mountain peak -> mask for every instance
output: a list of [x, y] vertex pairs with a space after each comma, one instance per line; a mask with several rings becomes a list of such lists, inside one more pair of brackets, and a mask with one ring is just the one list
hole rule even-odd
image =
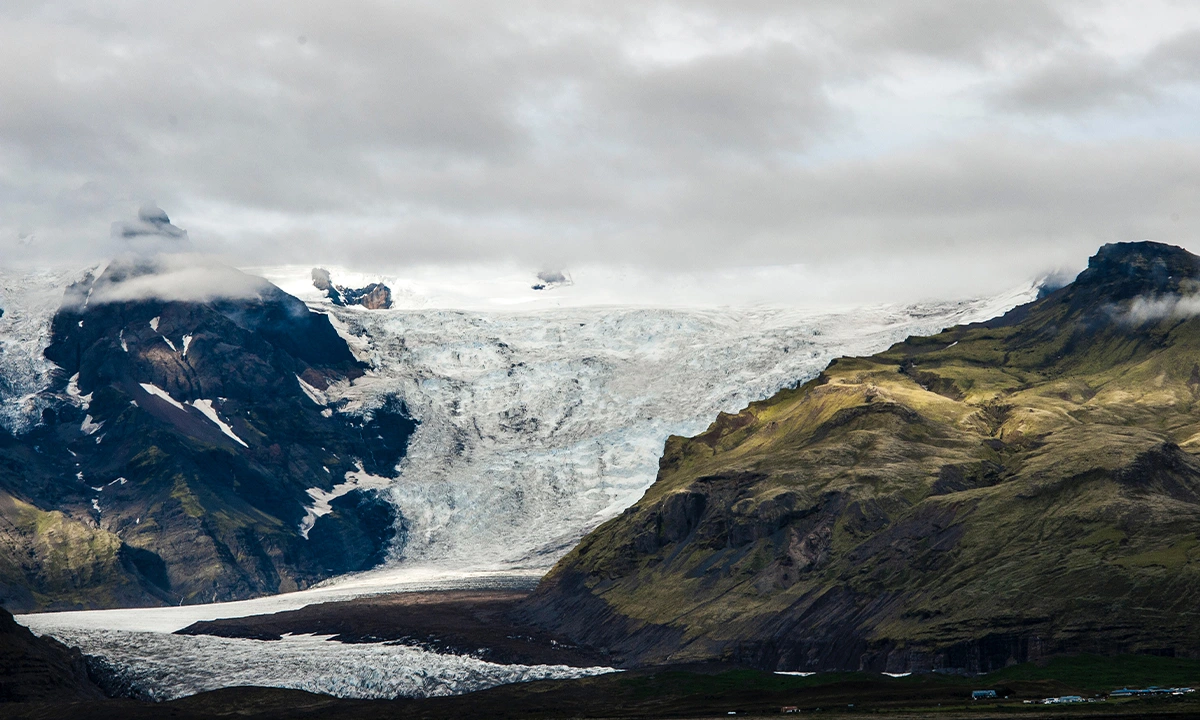
[[1140, 295], [1156, 295], [1180, 292], [1181, 283], [1200, 279], [1200, 258], [1180, 247], [1148, 241], [1105, 244], [1090, 260], [1088, 266], [1077, 278], [1073, 286], [1077, 291], [1084, 290], [1103, 293], [1109, 301], [1120, 301]]
[[166, 212], [151, 201], [147, 201], [139, 209], [136, 221], [121, 221], [113, 223], [111, 231], [112, 237], [127, 241], [136, 241], [148, 239], [154, 240], [187, 241], [187, 232], [171, 223], [169, 217]]
[[153, 225], [160, 226], [170, 225], [170, 220], [165, 210], [159, 207], [154, 202], [148, 201], [143, 204], [139, 210], [138, 215], [139, 220]]

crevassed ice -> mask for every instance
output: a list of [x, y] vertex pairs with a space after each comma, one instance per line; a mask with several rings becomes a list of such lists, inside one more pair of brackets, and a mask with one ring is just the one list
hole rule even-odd
[[312, 636], [287, 636], [275, 642], [143, 632], [121, 632], [121, 649], [114, 654], [109, 631], [92, 628], [55, 631], [56, 637], [89, 653], [102, 652], [112, 672], [153, 700], [168, 700], [223, 687], [250, 685], [289, 688], [350, 698], [430, 697], [458, 694], [513, 682], [593, 676], [615, 671], [606, 667], [578, 668], [559, 665], [499, 665], [468, 656], [436, 653], [408, 646], [379, 643], [346, 644]]
[[298, 592], [227, 603], [131, 609], [45, 613], [19, 616], [17, 620], [40, 634], [49, 634], [104, 660], [126, 683], [153, 698], [167, 699], [231, 685], [277, 686], [361, 698], [441, 695], [477, 690], [508, 682], [585, 676], [612, 671], [603, 667], [581, 669], [558, 666], [495, 665], [474, 658], [428, 652], [414, 648], [384, 644], [343, 644], [303, 635], [279, 641], [232, 640], [202, 636], [183, 636], [169, 634], [196, 621], [296, 609], [310, 603], [350, 598], [395, 590], [422, 591], [457, 588], [529, 588], [536, 578], [531, 574], [507, 574], [395, 569], [386, 577], [363, 575]]
[[54, 365], [45, 358], [43, 351], [50, 341], [52, 317], [62, 303], [64, 287], [83, 275], [82, 271], [45, 270], [32, 272], [0, 267], [0, 307], [5, 311], [0, 317], [0, 425], [15, 434], [25, 431], [40, 419], [41, 413], [51, 400], [40, 392], [49, 384]]
[[815, 376], [834, 356], [870, 354], [912, 334], [929, 334], [951, 325], [993, 317], [1034, 294], [1028, 289], [997, 298], [824, 313], [786, 309], [696, 310], [617, 308], [579, 308], [510, 313], [424, 309], [377, 312], [320, 305], [370, 360], [375, 371], [351, 384], [329, 388], [330, 402], [343, 410], [368, 412], [390, 394], [401, 396], [420, 423], [388, 493], [405, 518], [407, 545], [396, 549], [390, 562], [451, 567], [548, 568], [586, 532], [636, 501], [655, 478], [664, 441], [671, 434], [693, 435], [703, 431], [719, 411], [736, 412], [751, 402]]

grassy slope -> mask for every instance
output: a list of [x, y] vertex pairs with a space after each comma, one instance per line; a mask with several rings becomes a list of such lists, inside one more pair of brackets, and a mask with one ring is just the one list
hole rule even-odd
[[[1009, 638], [991, 654], [1023, 660], [1066, 649], [1131, 652], [1200, 650], [1200, 629], [1193, 600], [1200, 588], [1200, 465], [1191, 453], [1200, 450], [1200, 319], [1171, 319], [1135, 326], [1120, 322], [1121, 289], [1099, 282], [1069, 287], [999, 324], [953, 328], [933, 337], [910, 339], [874, 357], [837, 360], [819, 379], [719, 419], [702, 436], [669, 439], [658, 479], [636, 506], [588, 536], [550, 575], [540, 594], [550, 615], [570, 593], [584, 592], [602, 600], [611, 616], [626, 620], [624, 637], [575, 625], [573, 634], [654, 662], [723, 658], [799, 667], [850, 665], [877, 650], [866, 666], [972, 665], [970, 658], [937, 658], [937, 653], [992, 637]], [[861, 643], [853, 653], [834, 657], [822, 645]], [[649, 627], [657, 627], [659, 640], [635, 641]]]
[[14, 606], [23, 608], [78, 609], [100, 604], [116, 604], [138, 602], [142, 591], [122, 566], [120, 555], [121, 541], [115, 535], [94, 525], [74, 519], [59, 511], [45, 511], [0, 490], [0, 594]]

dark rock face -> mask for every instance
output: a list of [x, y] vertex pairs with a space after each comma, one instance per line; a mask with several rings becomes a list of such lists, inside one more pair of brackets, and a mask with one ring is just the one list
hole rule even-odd
[[77, 649], [68, 647], [49, 637], [38, 637], [15, 621], [9, 612], [0, 607], [0, 702], [91, 700], [104, 698], [102, 691], [89, 677], [85, 658]]
[[329, 575], [366, 570], [378, 565], [386, 559], [389, 548], [396, 544], [402, 545], [406, 536], [406, 529], [394, 506], [374, 493], [355, 490], [330, 502], [334, 512], [320, 519], [308, 534], [308, 544], [318, 565]]
[[929, 338], [911, 338], [874, 357], [837, 359], [818, 379], [719, 419], [701, 436], [668, 439], [657, 481], [637, 504], [590, 534], [546, 577], [524, 609], [529, 621], [583, 644], [606, 649], [626, 664], [725, 660], [778, 670], [985, 671], [1065, 653], [1132, 653], [1200, 657], [1200, 636], [1188, 599], [1200, 592], [1200, 381], [1200, 319], [1189, 309], [1200, 285], [1200, 259], [1180, 249], [1149, 242], [1105, 245], [1075, 282], [988, 323], [952, 328]]
[[1200, 274], [1200, 258], [1181, 248], [1154, 242], [1105, 244], [1089, 261], [1089, 265], [1074, 281], [1073, 293], [1083, 302], [1102, 300], [1109, 303], [1115, 303], [1141, 295], [1153, 295], [1195, 290], [1195, 283]]
[[287, 634], [310, 634], [331, 635], [330, 641], [351, 643], [400, 641], [442, 653], [469, 654], [491, 662], [507, 664], [550, 664], [583, 667], [602, 665], [612, 660], [589, 649], [572, 646], [560, 637], [549, 636], [529, 626], [514, 622], [510, 614], [528, 594], [529, 590], [504, 590], [490, 589], [398, 593], [308, 606], [300, 610], [225, 620], [200, 621], [176, 632], [180, 635], [205, 635], [273, 641]]
[[[0, 567], [0, 587], [11, 606], [27, 609], [227, 600], [303, 588], [330, 575], [372, 567], [383, 558], [402, 524], [393, 507], [371, 492], [355, 491], [334, 502], [332, 512], [316, 519], [306, 540], [299, 528], [311, 502], [307, 488], [328, 490], [356, 469], [391, 477], [415, 426], [398, 398], [360, 417], [323, 405], [323, 390], [362, 375], [363, 368], [326, 318], [267, 282], [251, 279], [254, 292], [202, 302], [143, 299], [107, 300], [154, 268], [114, 263], [102, 276], [73, 287], [54, 321], [46, 356], [61, 368], [50, 390], [58, 399], [28, 436], [0, 441], [0, 491], [9, 493], [9, 536], [36, 559], [22, 569]], [[65, 523], [77, 537], [68, 560], [52, 564], [42, 528], [51, 521]]]
[[561, 271], [555, 270], [545, 270], [537, 273], [537, 282], [530, 287], [534, 290], [545, 290], [561, 286], [574, 284], [570, 276]]
[[359, 305], [371, 310], [388, 309], [392, 307], [391, 289], [380, 283], [372, 283], [360, 289], [347, 288], [333, 283], [329, 272], [322, 268], [314, 268], [311, 273], [314, 287], [326, 293], [327, 297], [336, 305], [342, 306], [351, 305]]

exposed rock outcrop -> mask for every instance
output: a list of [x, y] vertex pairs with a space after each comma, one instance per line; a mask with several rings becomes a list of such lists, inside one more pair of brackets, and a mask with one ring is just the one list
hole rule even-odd
[[537, 282], [530, 287], [535, 290], [545, 290], [561, 286], [572, 285], [573, 281], [570, 276], [561, 271], [555, 270], [545, 270], [537, 272]]
[[372, 283], [362, 288], [356, 289], [344, 287], [333, 283], [329, 272], [323, 268], [314, 268], [311, 272], [314, 287], [325, 293], [332, 303], [339, 306], [354, 305], [359, 305], [372, 310], [388, 309], [392, 307], [391, 289], [381, 283]]

